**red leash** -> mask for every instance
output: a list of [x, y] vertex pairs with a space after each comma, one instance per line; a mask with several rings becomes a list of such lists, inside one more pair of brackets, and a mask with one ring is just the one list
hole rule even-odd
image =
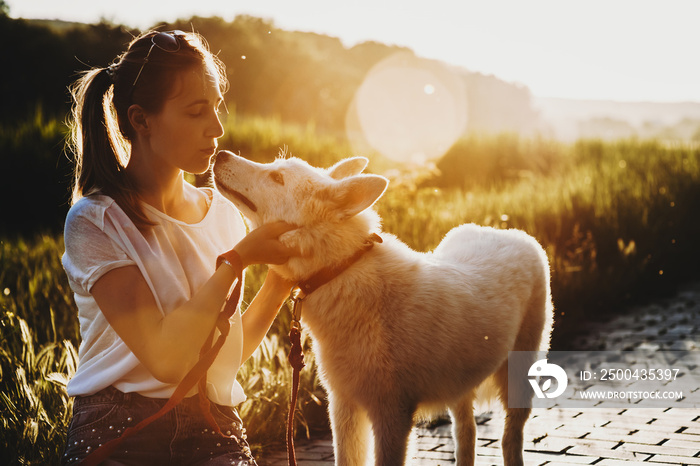
[[339, 275], [350, 267], [356, 262], [368, 251], [373, 247], [374, 243], [383, 243], [382, 238], [374, 232], [356, 253], [336, 266], [324, 268], [316, 273], [311, 277], [297, 284], [300, 290], [297, 294], [293, 292], [290, 297], [293, 301], [291, 329], [289, 335], [291, 346], [288, 359], [293, 369], [293, 381], [288, 419], [287, 440], [288, 466], [297, 466], [294, 447], [294, 414], [296, 408], [301, 369], [305, 366], [304, 361], [303, 349], [300, 341], [301, 333], [300, 319], [303, 300], [310, 294]]
[[301, 302], [304, 298], [299, 298], [298, 295], [293, 297], [293, 318], [289, 334], [291, 346], [288, 359], [293, 369], [293, 376], [290, 406], [288, 417], [287, 434], [287, 444], [288, 462], [289, 466], [297, 466], [294, 447], [294, 416], [297, 400], [301, 369], [305, 366], [303, 350], [301, 343], [301, 328], [299, 320], [301, 309]]
[[[240, 271], [233, 291], [227, 300], [223, 310], [218, 316], [215, 329], [213, 329], [200, 351], [200, 357], [198, 361], [178, 385], [170, 399], [158, 412], [127, 429], [118, 437], [104, 444], [86, 457], [80, 464], [87, 466], [95, 466], [104, 461], [127, 439], [164, 415], [180, 403], [194, 386], [198, 384], [200, 407], [205, 418], [213, 430], [222, 436], [228, 438], [221, 430], [210, 412], [210, 403], [206, 395], [206, 374], [208, 369], [214, 361], [224, 343], [230, 328], [229, 319], [236, 311], [240, 298], [243, 269], [240, 258], [233, 250], [228, 253], [217, 258], [217, 267], [225, 262], [234, 268], [230, 261], [235, 262]], [[214, 332], [218, 328], [221, 333], [213, 345]]]

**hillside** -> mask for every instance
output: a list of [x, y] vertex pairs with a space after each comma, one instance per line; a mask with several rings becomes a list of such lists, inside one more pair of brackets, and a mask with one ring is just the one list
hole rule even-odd
[[616, 139], [620, 137], [658, 137], [664, 139], [700, 140], [700, 102], [672, 102], [668, 103], [646, 102], [624, 102], [597, 100], [580, 100], [553, 98], [541, 98], [533, 97], [533, 107], [540, 115], [543, 124], [542, 131], [566, 140], [571, 140], [583, 137], [599, 137], [605, 139]]
[[[229, 108], [242, 115], [258, 115], [304, 125], [310, 124], [318, 129], [338, 133], [345, 130], [347, 112], [353, 104], [353, 98], [368, 72], [379, 62], [396, 53], [414, 55], [410, 49], [371, 42], [345, 47], [337, 37], [280, 29], [270, 22], [256, 17], [240, 16], [230, 22], [217, 18], [192, 18], [161, 26], [165, 28], [195, 29], [205, 36], [227, 66], [232, 88], [227, 95]], [[466, 93], [467, 132], [488, 133], [510, 132], [525, 135], [537, 134], [569, 141], [584, 137], [609, 140], [632, 137], [690, 141], [700, 141], [700, 103], [687, 102], [673, 103], [590, 101], [533, 97], [528, 87], [507, 82], [497, 77], [449, 66]], [[66, 89], [81, 69], [108, 64], [138, 32], [109, 22], [86, 24], [49, 20], [22, 20], [0, 15], [0, 41], [20, 44], [8, 50], [7, 60], [28, 73], [4, 73], [0, 79], [0, 99], [3, 103], [0, 121], [15, 121], [30, 117], [38, 109], [49, 115], [65, 115], [69, 101]], [[41, 64], [42, 73], [37, 73], [37, 64]]]
[[[397, 53], [415, 55], [408, 49], [370, 41], [346, 48], [338, 38], [305, 32], [282, 30], [268, 20], [247, 16], [238, 16], [231, 22], [215, 17], [207, 18], [195, 17], [160, 26], [164, 29], [196, 30], [201, 33], [226, 65], [231, 86], [226, 96], [228, 108], [238, 114], [278, 118], [285, 122], [313, 126], [320, 130], [336, 133], [344, 132], [347, 114], [356, 92], [367, 74], [377, 63]], [[107, 22], [96, 24], [65, 23], [49, 20], [23, 20], [0, 15], [0, 41], [19, 44], [8, 51], [8, 60], [24, 73], [5, 73], [0, 76], [0, 100], [3, 104], [0, 120], [8, 122], [29, 118], [39, 109], [48, 116], [62, 116], [68, 111], [69, 97], [66, 90], [79, 72], [91, 67], [108, 65], [138, 31]], [[465, 90], [469, 129], [482, 132], [516, 132], [532, 130], [536, 117], [532, 109], [529, 89], [487, 75], [459, 70], [456, 77]]]

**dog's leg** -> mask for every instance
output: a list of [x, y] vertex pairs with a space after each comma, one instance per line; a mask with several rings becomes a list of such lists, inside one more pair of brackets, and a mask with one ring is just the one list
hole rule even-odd
[[[550, 311], [547, 304], [549, 298], [546, 293], [546, 284], [538, 283], [535, 287], [516, 341], [513, 350], [523, 352], [518, 357], [517, 362], [510, 372], [513, 379], [509, 381], [509, 371], [507, 362], [498, 370], [495, 377], [500, 389], [500, 396], [506, 415], [502, 446], [504, 458], [504, 464], [508, 466], [518, 466], [523, 465], [523, 448], [524, 426], [530, 415], [531, 411], [533, 392], [529, 385], [527, 372], [529, 368], [535, 361], [543, 339], [543, 334]], [[545, 341], [549, 342], [549, 335], [544, 335]], [[509, 407], [510, 400], [513, 407]]]
[[[504, 465], [509, 466], [523, 466], [523, 448], [524, 426], [530, 415], [532, 400], [532, 392], [531, 387], [527, 386], [527, 370], [534, 361], [534, 357], [518, 360], [517, 370], [513, 371], [514, 379], [509, 387], [508, 361], [504, 363], [495, 374], [495, 379], [500, 391], [500, 399], [506, 413], [505, 426], [502, 441], [502, 446]], [[509, 407], [509, 400], [513, 405], [519, 407]], [[509, 398], [509, 388], [510, 390], [510, 401]], [[532, 356], [536, 355], [533, 351]]]
[[525, 422], [529, 416], [530, 412], [530, 408], [510, 408], [508, 405], [509, 398], [508, 383], [508, 364], [505, 362], [495, 375], [495, 379], [500, 389], [500, 397], [506, 416], [502, 442], [502, 449], [505, 466], [523, 466], [523, 431]]
[[506, 415], [504, 432], [502, 442], [502, 447], [504, 460], [504, 464], [508, 466], [521, 466], [524, 464], [523, 459], [523, 436], [524, 426], [531, 412], [531, 408], [508, 408]]
[[329, 394], [329, 410], [334, 444], [335, 462], [336, 466], [363, 466], [367, 465], [368, 445], [370, 438], [370, 424], [365, 410], [354, 402], [343, 399], [333, 394]]
[[385, 404], [370, 414], [375, 440], [375, 466], [403, 466], [406, 460], [409, 438], [413, 424], [413, 416], [416, 409], [408, 409], [398, 406]]
[[456, 405], [450, 408], [453, 427], [453, 438], [455, 442], [455, 457], [457, 466], [472, 466], [475, 462], [476, 426], [473, 411], [474, 391], [471, 391], [460, 399]]

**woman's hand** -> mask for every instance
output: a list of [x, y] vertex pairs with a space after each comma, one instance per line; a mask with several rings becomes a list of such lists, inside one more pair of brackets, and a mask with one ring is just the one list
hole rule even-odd
[[247, 234], [233, 249], [240, 257], [244, 268], [253, 264], [283, 264], [288, 261], [290, 257], [301, 254], [296, 249], [287, 247], [279, 241], [279, 236], [286, 232], [298, 228], [294, 225], [282, 221], [266, 224], [261, 226]]

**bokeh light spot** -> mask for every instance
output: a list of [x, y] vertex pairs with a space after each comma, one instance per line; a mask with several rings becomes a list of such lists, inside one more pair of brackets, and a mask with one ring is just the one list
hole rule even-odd
[[346, 130], [349, 138], [358, 148], [368, 147], [394, 160], [418, 164], [441, 157], [465, 131], [467, 122], [467, 106], [465, 85], [463, 79], [444, 64], [436, 61], [417, 58], [413, 54], [404, 52], [393, 55], [376, 64], [368, 73], [357, 91], [346, 117]]

